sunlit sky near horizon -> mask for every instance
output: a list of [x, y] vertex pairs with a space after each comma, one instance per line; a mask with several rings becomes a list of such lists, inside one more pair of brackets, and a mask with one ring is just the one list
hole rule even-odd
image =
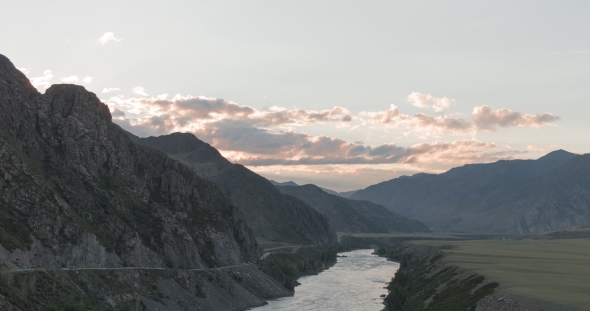
[[161, 135], [177, 131], [191, 132], [220, 150], [231, 161], [242, 164], [271, 180], [310, 183], [340, 191], [353, 190], [399, 176], [423, 172], [438, 173], [463, 164], [491, 162], [503, 159], [531, 159], [559, 148], [578, 153], [588, 153], [590, 146], [586, 134], [590, 132], [588, 113], [590, 70], [590, 1], [226, 1], [3, 1], [0, 23], [0, 51], [19, 67], [42, 93], [50, 84], [69, 83], [81, 84], [109, 105], [115, 123], [140, 136]]

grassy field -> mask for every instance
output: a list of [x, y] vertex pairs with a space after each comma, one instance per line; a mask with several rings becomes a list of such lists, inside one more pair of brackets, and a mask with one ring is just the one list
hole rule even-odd
[[474, 271], [483, 275], [487, 278], [500, 283], [503, 289], [513, 293], [538, 299], [579, 307], [590, 308], [590, 239], [564, 239], [544, 240], [527, 239], [523, 240], [482, 240], [460, 241], [440, 241], [436, 240], [422, 241], [415, 241], [411, 243], [437, 246], [450, 245], [451, 249], [445, 250], [446, 260], [463, 268]]

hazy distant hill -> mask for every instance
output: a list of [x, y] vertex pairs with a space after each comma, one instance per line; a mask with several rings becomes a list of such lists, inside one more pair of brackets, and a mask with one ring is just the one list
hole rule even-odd
[[282, 193], [291, 195], [305, 202], [319, 211], [328, 217], [330, 221], [330, 225], [334, 230], [342, 232], [376, 232], [380, 233], [395, 232], [425, 232], [429, 231], [425, 225], [415, 220], [410, 220], [387, 210], [383, 206], [366, 201], [357, 201], [344, 198], [327, 193], [317, 186], [309, 184], [301, 186], [276, 186]]
[[318, 187], [323, 191], [333, 195], [339, 196], [344, 198], [348, 198], [353, 194], [357, 192], [358, 190], [347, 191], [343, 192], [339, 192], [328, 189], [322, 187]]
[[409, 177], [405, 176], [371, 186], [354, 194], [351, 198], [368, 200], [380, 204], [407, 217], [418, 219], [437, 230], [501, 233], [515, 233], [542, 232], [590, 222], [590, 198], [588, 194], [590, 187], [590, 162], [587, 155], [579, 156], [562, 150], [558, 150], [536, 160], [499, 161], [495, 163], [466, 165], [438, 175], [430, 174], [419, 174]]
[[291, 196], [283, 195], [267, 180], [239, 164], [233, 164], [223, 157], [215, 148], [200, 140], [192, 134], [184, 133], [175, 133], [157, 137], [139, 138], [130, 134], [133, 140], [137, 143], [157, 149], [193, 169], [197, 174], [214, 182], [231, 202], [243, 210], [248, 224], [253, 230], [256, 236], [272, 241], [288, 242], [297, 244], [314, 243], [329, 243], [337, 241], [335, 234], [329, 227], [328, 220], [314, 209], [303, 202]]
[[270, 180], [271, 184], [272, 184], [276, 186], [297, 186], [299, 185], [292, 181], [284, 182], [277, 182], [273, 180]]

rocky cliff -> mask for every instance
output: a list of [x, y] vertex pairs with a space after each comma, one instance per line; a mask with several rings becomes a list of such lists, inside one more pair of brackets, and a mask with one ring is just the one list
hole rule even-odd
[[[187, 167], [156, 150], [135, 144], [119, 127], [112, 123], [109, 108], [81, 86], [69, 85], [54, 85], [43, 94], [38, 93], [23, 74], [5, 57], [0, 55], [0, 173], [0, 265], [11, 270], [27, 268], [59, 269], [71, 267], [137, 267], [199, 269], [235, 265], [255, 260], [258, 255], [258, 247], [241, 211], [229, 203], [215, 184], [196, 175]], [[18, 297], [10, 295], [16, 284], [2, 283], [2, 294], [17, 305], [27, 291], [39, 284], [23, 286]], [[107, 297], [120, 281], [113, 281], [113, 287], [102, 293]], [[63, 278], [53, 280], [53, 291]], [[137, 300], [141, 294], [131, 292], [131, 297]], [[110, 306], [116, 309], [118, 303], [112, 302]], [[90, 287], [98, 285], [87, 281]]]
[[336, 235], [330, 227], [327, 218], [305, 203], [289, 195], [284, 195], [273, 186], [271, 182], [238, 164], [233, 164], [226, 159], [214, 148], [188, 133], [173, 133], [173, 134], [156, 137], [140, 138], [130, 134], [131, 138], [137, 143], [157, 149], [178, 160], [192, 169], [198, 174], [214, 182], [231, 202], [243, 210], [248, 224], [262, 241], [283, 242], [298, 244], [333, 243], [337, 241]]

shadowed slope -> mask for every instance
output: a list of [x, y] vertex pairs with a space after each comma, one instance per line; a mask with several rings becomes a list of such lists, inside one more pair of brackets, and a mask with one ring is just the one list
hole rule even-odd
[[282, 193], [292, 195], [305, 202], [326, 216], [330, 220], [330, 224], [334, 230], [342, 232], [373, 232], [377, 233], [400, 232], [429, 232], [428, 228], [423, 224], [415, 220], [410, 220], [404, 217], [398, 215], [386, 209], [382, 206], [366, 201], [357, 201], [344, 198], [327, 193], [317, 186], [309, 184], [301, 186], [276, 186]]
[[[540, 232], [588, 222], [587, 210], [588, 202], [584, 191], [590, 184], [584, 178], [586, 168], [579, 161], [583, 162], [584, 156], [579, 156], [559, 149], [537, 160], [524, 160], [500, 161], [495, 163], [468, 165], [453, 169], [440, 175], [428, 174], [419, 174], [409, 177], [405, 176], [371, 186], [352, 195], [351, 199], [365, 199], [380, 204], [405, 216], [417, 219], [438, 230], [501, 233], [517, 233]], [[567, 191], [561, 185], [572, 187]], [[569, 169], [573, 165], [577, 165], [576, 169]], [[574, 193], [573, 189], [581, 189]]]
[[201, 141], [192, 134], [184, 133], [173, 133], [173, 134], [156, 137], [141, 138], [131, 135], [132, 139], [136, 142], [162, 151], [172, 158], [176, 159], [194, 170], [197, 174], [212, 181], [220, 187], [225, 195], [232, 203], [241, 208], [246, 216], [248, 224], [254, 231], [257, 236], [270, 241], [299, 244], [316, 243], [331, 243], [337, 240], [325, 217], [303, 202], [291, 196], [283, 195], [267, 180], [239, 164], [233, 164], [221, 156], [216, 149]]

